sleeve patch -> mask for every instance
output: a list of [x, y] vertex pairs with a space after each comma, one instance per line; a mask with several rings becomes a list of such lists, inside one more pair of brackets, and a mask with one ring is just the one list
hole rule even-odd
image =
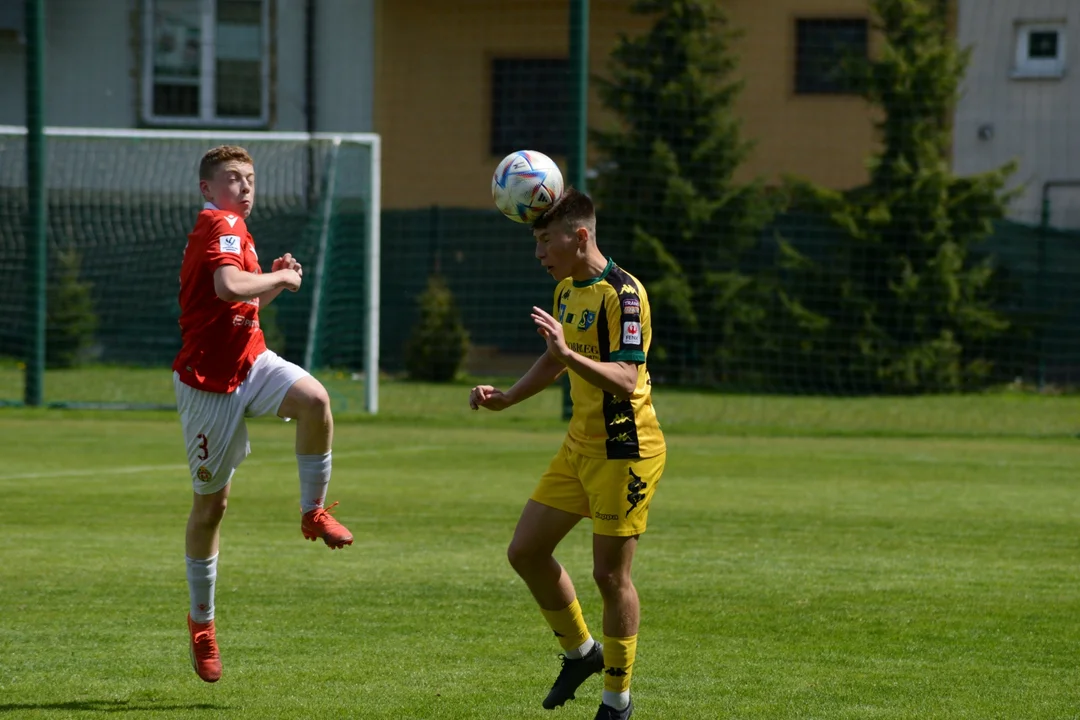
[[627, 346], [642, 347], [640, 322], [634, 321], [627, 321], [623, 322], [622, 343], [623, 346]]
[[241, 237], [234, 235], [223, 235], [218, 238], [221, 253], [228, 253], [237, 255], [241, 255]]
[[640, 314], [640, 300], [636, 297], [626, 296], [621, 299], [622, 314], [625, 316], [635, 316]]

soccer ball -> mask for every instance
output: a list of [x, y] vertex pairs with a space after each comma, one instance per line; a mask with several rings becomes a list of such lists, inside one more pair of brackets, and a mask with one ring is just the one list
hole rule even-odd
[[531, 223], [553, 204], [563, 193], [564, 185], [563, 177], [556, 163], [543, 153], [531, 150], [522, 150], [510, 154], [499, 163], [492, 177], [492, 195], [496, 205], [505, 216], [518, 223]]

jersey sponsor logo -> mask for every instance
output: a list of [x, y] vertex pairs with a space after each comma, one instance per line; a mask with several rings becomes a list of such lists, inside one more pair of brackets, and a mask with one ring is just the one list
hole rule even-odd
[[561, 323], [563, 321], [566, 311], [567, 307], [565, 303], [560, 303], [559, 308], [558, 315], [558, 319]]
[[641, 335], [640, 324], [635, 321], [628, 321], [623, 323], [622, 345], [641, 345]]
[[625, 315], [638, 315], [640, 312], [640, 300], [636, 297], [626, 297], [621, 300], [622, 313]]
[[625, 284], [619, 289], [618, 294], [623, 295], [627, 294], [632, 295], [637, 295], [637, 290], [633, 285]]
[[598, 346], [589, 344], [573, 342], [568, 342], [568, 347], [576, 353], [588, 356], [599, 356], [599, 350]]
[[231, 235], [223, 235], [218, 238], [221, 252], [239, 255], [241, 254], [241, 240], [239, 236]]
[[232, 324], [236, 327], [246, 326], [255, 329], [259, 329], [260, 325], [258, 319], [250, 319], [240, 315], [234, 315], [232, 319]]
[[580, 331], [586, 331], [592, 326], [596, 319], [596, 313], [588, 310], [583, 310], [576, 328]]
[[224, 217], [224, 218], [230, 227], [234, 227], [236, 223], [239, 219], [237, 216], [231, 214]]

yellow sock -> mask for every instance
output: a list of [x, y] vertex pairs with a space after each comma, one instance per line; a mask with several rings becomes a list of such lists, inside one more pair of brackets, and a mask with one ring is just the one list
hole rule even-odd
[[576, 650], [590, 638], [590, 634], [586, 626], [580, 606], [576, 598], [571, 604], [562, 610], [546, 610], [541, 607], [541, 612], [558, 639], [561, 646], [565, 652]]
[[627, 696], [629, 692], [632, 670], [636, 654], [637, 634], [623, 638], [604, 636], [604, 680], [605, 702], [609, 693]]

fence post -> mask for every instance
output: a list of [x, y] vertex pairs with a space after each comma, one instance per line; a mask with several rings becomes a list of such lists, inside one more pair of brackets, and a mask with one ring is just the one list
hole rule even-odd
[[[589, 0], [570, 0], [569, 41], [571, 104], [567, 169], [569, 183], [582, 192], [587, 192], [586, 166], [587, 162], [587, 110], [589, 67]], [[563, 377], [562, 416], [565, 421], [571, 417], [573, 408], [570, 392], [569, 374]]]
[[[1036, 294], [1037, 312], [1041, 317], [1044, 312], [1045, 288], [1046, 243], [1050, 225], [1051, 213], [1051, 204], [1049, 192], [1050, 187], [1049, 183], [1044, 186], [1041, 207], [1041, 214], [1037, 246], [1037, 265]], [[1045, 325], [1039, 329], [1037, 368], [1037, 386], [1040, 391], [1044, 390], [1046, 369], [1045, 348], [1045, 338], [1046, 330]]]
[[25, 0], [26, 46], [26, 136], [28, 204], [25, 233], [27, 248], [26, 270], [29, 314], [26, 354], [25, 385], [24, 403], [30, 406], [39, 406], [43, 404], [46, 350], [47, 244], [46, 207], [46, 153], [44, 127], [45, 43], [44, 0]]

